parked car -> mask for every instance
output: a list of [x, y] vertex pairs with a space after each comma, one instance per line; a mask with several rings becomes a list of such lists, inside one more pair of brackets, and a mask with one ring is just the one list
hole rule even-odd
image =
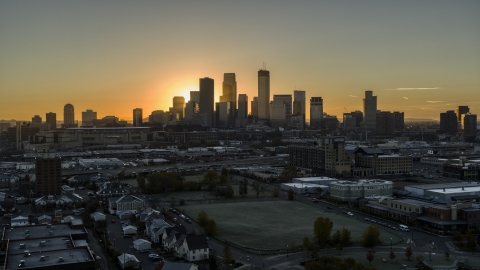
[[327, 206], [327, 209], [331, 209], [329, 210], [333, 209], [331, 206]]
[[347, 212], [347, 215], [352, 216], [353, 216], [353, 213], [349, 212]]

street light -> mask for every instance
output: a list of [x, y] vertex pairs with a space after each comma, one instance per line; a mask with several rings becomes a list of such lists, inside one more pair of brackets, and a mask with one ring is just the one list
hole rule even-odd
[[392, 241], [392, 237], [391, 240], [391, 249], [393, 249]]

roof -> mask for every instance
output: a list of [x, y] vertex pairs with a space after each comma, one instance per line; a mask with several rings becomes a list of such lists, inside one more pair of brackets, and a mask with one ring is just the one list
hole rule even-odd
[[466, 221], [462, 220], [446, 221], [448, 220], [438, 220], [431, 218], [427, 216], [418, 216], [417, 219], [441, 225], [464, 225], [468, 224]]
[[164, 266], [163, 266], [162, 270], [190, 270], [192, 266], [192, 263], [185, 263], [169, 262], [165, 262]]
[[131, 261], [139, 262], [139, 261], [134, 255], [126, 253], [121, 254], [123, 255], [118, 256], [119, 261], [123, 264], [124, 264], [125, 260], [127, 263]]
[[101, 216], [105, 217], [106, 215], [102, 213], [98, 212], [95, 212], [90, 215], [93, 217]]
[[186, 240], [189, 250], [195, 250], [209, 248], [209, 245], [205, 235], [188, 235], [186, 238]]
[[138, 239], [134, 241], [133, 242], [134, 245], [139, 245], [144, 243], [148, 243], [151, 244], [151, 242], [147, 240], [143, 239]]
[[134, 196], [127, 194], [129, 195], [125, 195], [119, 198], [116, 202], [119, 203], [128, 203], [136, 201], [143, 201], [143, 200], [135, 196]]
[[123, 231], [130, 229], [137, 230], [137, 227], [130, 225], [123, 227]]
[[52, 217], [48, 215], [44, 215], [40, 216], [37, 218], [38, 220], [47, 219], [52, 220]]

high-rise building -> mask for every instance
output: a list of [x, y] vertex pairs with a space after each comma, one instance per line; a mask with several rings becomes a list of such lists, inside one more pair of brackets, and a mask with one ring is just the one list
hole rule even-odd
[[349, 113], [344, 113], [343, 116], [343, 130], [346, 132], [354, 131], [356, 128], [356, 118], [352, 115]]
[[84, 112], [82, 112], [82, 126], [93, 126], [93, 120], [97, 119], [97, 112], [93, 112], [95, 111], [88, 109]]
[[286, 124], [287, 117], [286, 116], [286, 105], [284, 101], [282, 100], [274, 100], [270, 102], [270, 123], [272, 127], [284, 127]]
[[189, 121], [191, 121], [193, 115], [198, 113], [199, 111], [199, 104], [192, 100], [190, 100], [186, 103], [184, 120]]
[[231, 109], [236, 112], [237, 102], [237, 89], [236, 78], [235, 73], [224, 73], [224, 78], [222, 86], [222, 95], [220, 98], [220, 102], [230, 102], [232, 106]]
[[42, 124], [42, 118], [38, 115], [34, 115], [36, 116], [32, 117], [32, 124]]
[[287, 121], [291, 116], [292, 114], [292, 95], [284, 94], [282, 95], [273, 95], [273, 101], [283, 101], [285, 105], [285, 111]]
[[475, 114], [467, 113], [462, 115], [463, 119], [462, 124], [463, 122], [464, 136], [465, 137], [474, 137], [476, 136], [477, 126], [477, 115]]
[[446, 133], [453, 134], [457, 133], [458, 129], [457, 118], [455, 111], [451, 110], [440, 114], [440, 131]]
[[270, 104], [270, 75], [269, 71], [265, 70], [259, 70], [258, 73], [258, 118], [260, 119], [269, 120], [270, 118], [269, 112]]
[[196, 102], [198, 105], [200, 102], [200, 91], [190, 91], [190, 99], [188, 100]]
[[50, 112], [48, 113], [46, 113], [46, 122], [49, 126], [49, 129], [52, 130], [56, 129], [57, 125], [56, 118], [56, 113]]
[[200, 100], [199, 107], [200, 113], [202, 113], [206, 114], [207, 120], [207, 125], [211, 127], [213, 127], [215, 122], [214, 121], [214, 80], [210, 78], [206, 77], [204, 78], [200, 78]]
[[[361, 127], [361, 123], [363, 122], [363, 114], [362, 112], [357, 110], [357, 111], [352, 112], [348, 113], [344, 113], [344, 121], [347, 116], [352, 116], [355, 121], [355, 128], [352, 129], [354, 129], [358, 127]], [[344, 122], [344, 126], [345, 128], [345, 124]]]
[[75, 125], [74, 106], [71, 104], [66, 104], [64, 107], [64, 126], [67, 127], [71, 126], [70, 127]]
[[216, 109], [215, 113], [216, 115], [216, 119], [215, 123], [217, 128], [229, 128], [231, 124], [231, 118], [232, 118], [230, 114], [232, 110], [231, 111], [232, 102], [217, 102], [216, 105]]
[[134, 127], [138, 127], [142, 126], [143, 118], [143, 110], [141, 108], [137, 108], [133, 110], [133, 125]]
[[173, 109], [179, 116], [179, 120], [181, 120], [185, 117], [184, 116], [185, 98], [182, 96], [177, 96], [173, 97]]
[[258, 119], [258, 97], [253, 97], [253, 100], [251, 102], [251, 115], [254, 119]]
[[57, 195], [61, 194], [61, 188], [62, 184], [61, 181], [62, 175], [61, 162], [61, 158], [53, 154], [45, 154], [41, 157], [37, 157], [35, 160], [35, 174], [36, 178], [35, 185], [37, 194], [48, 195]]
[[403, 131], [404, 129], [404, 112], [400, 112], [397, 111], [393, 112], [394, 116], [394, 122], [395, 130], [398, 131]]
[[469, 107], [467, 106], [458, 106], [456, 112], [457, 116], [457, 120], [458, 122], [462, 122], [462, 115], [463, 115], [469, 112]]
[[376, 128], [376, 124], [377, 102], [377, 96], [373, 96], [373, 92], [370, 90], [366, 91], [365, 92], [365, 98], [363, 99], [364, 115], [364, 123], [366, 128], [369, 129], [374, 129]]
[[318, 128], [322, 126], [323, 114], [323, 101], [322, 97], [312, 97], [310, 100], [310, 126], [313, 127]]
[[240, 118], [247, 118], [248, 114], [248, 96], [245, 94], [239, 94], [238, 97], [238, 104], [237, 117]]
[[149, 117], [149, 122], [153, 123], [158, 124], [166, 125], [171, 119], [171, 115], [169, 112], [165, 112], [162, 110], [155, 110], [157, 111], [152, 111], [151, 115]]
[[294, 110], [293, 114], [296, 115], [303, 115], [305, 119], [306, 115], [306, 92], [303, 90], [294, 90], [294, 101], [296, 105], [294, 105]]
[[376, 113], [376, 133], [379, 134], [387, 134], [391, 135], [395, 133], [395, 118], [393, 113], [386, 111], [380, 111]]

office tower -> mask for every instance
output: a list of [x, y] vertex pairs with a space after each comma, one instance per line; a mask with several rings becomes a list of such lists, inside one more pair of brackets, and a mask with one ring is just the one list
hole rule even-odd
[[474, 137], [476, 136], [477, 126], [477, 116], [476, 114], [472, 114], [468, 112], [462, 115], [463, 119], [462, 124], [463, 122], [464, 137]]
[[440, 131], [446, 133], [453, 134], [457, 133], [458, 129], [457, 118], [455, 111], [451, 110], [440, 114]]
[[282, 100], [278, 100], [278, 99], [270, 102], [270, 123], [272, 127], [284, 127], [286, 123], [287, 117], [287, 112], [286, 114], [287, 107], [284, 101]]
[[248, 96], [245, 94], [239, 94], [238, 97], [238, 104], [237, 117], [241, 119], [246, 118], [247, 118], [248, 114]]
[[286, 116], [286, 119], [288, 119], [291, 117], [292, 113], [292, 95], [284, 94], [282, 95], [273, 95], [273, 101], [283, 101], [285, 104], [286, 111], [285, 109]]
[[191, 100], [187, 102], [185, 108], [185, 113], [184, 120], [189, 121], [191, 121], [193, 115], [198, 113], [199, 111], [199, 105], [195, 101]]
[[373, 92], [370, 90], [366, 91], [365, 92], [365, 98], [363, 99], [364, 115], [364, 119], [365, 127], [368, 129], [375, 129], [376, 127], [376, 123], [377, 103], [377, 96], [373, 96]]
[[184, 116], [185, 98], [181, 96], [175, 96], [173, 99], [173, 110], [179, 115], [178, 120], [182, 120]]
[[36, 116], [32, 117], [32, 124], [42, 124], [42, 118], [38, 115], [34, 115]]
[[376, 113], [376, 133], [379, 134], [386, 134], [391, 135], [395, 133], [395, 118], [393, 113], [386, 111], [380, 111]]
[[462, 115], [463, 115], [469, 112], [469, 107], [467, 106], [458, 106], [456, 112], [457, 116], [457, 120], [458, 122], [462, 122]]
[[64, 107], [64, 126], [66, 127], [70, 127], [75, 125], [74, 108], [75, 107], [71, 104], [66, 104]]
[[141, 108], [137, 108], [133, 110], [133, 125], [134, 127], [138, 127], [142, 126], [143, 118], [143, 110]]
[[346, 132], [354, 131], [356, 128], [356, 117], [355, 117], [349, 113], [344, 113], [343, 116], [343, 130]]
[[193, 101], [195, 101], [198, 105], [200, 102], [200, 91], [190, 91], [190, 99], [188, 100]]
[[36, 178], [35, 185], [37, 194], [48, 195], [57, 195], [61, 194], [61, 188], [62, 184], [61, 181], [62, 175], [61, 162], [61, 158], [53, 154], [45, 154], [35, 159], [35, 174]]
[[214, 124], [214, 80], [210, 78], [206, 77], [204, 78], [200, 78], [200, 100], [199, 107], [200, 113], [202, 113], [206, 114], [207, 120], [207, 125], [213, 128]]
[[322, 97], [312, 97], [310, 100], [310, 126], [316, 128], [320, 128], [322, 123], [323, 117], [323, 101]]
[[56, 129], [57, 125], [56, 118], [56, 113], [50, 112], [48, 113], [46, 113], [46, 122], [49, 126], [49, 129], [52, 130]]
[[152, 111], [151, 115], [149, 117], [149, 122], [151, 123], [165, 125], [171, 120], [171, 115], [169, 112], [165, 112], [162, 110], [155, 110], [157, 111]]
[[396, 131], [403, 131], [404, 129], [404, 112], [399, 112], [395, 111], [394, 113], [393, 111], [394, 119], [394, 127]]
[[294, 90], [293, 110], [293, 115], [302, 115], [305, 122], [306, 116], [306, 92], [302, 90]]
[[82, 112], [82, 126], [93, 126], [93, 120], [96, 119], [97, 119], [97, 112], [93, 112], [95, 111], [88, 109], [84, 112]]
[[217, 128], [229, 128], [231, 124], [231, 114], [232, 108], [231, 110], [232, 102], [217, 102], [216, 105], [216, 109], [215, 113], [216, 115], [216, 119], [215, 123]]
[[232, 107], [231, 106], [232, 111], [236, 111], [237, 104], [237, 100], [236, 79], [235, 73], [224, 73], [224, 78], [222, 86], [222, 95], [220, 98], [220, 102], [230, 102]]
[[253, 97], [253, 100], [251, 102], [251, 115], [254, 119], [258, 119], [258, 97]]
[[259, 119], [268, 120], [270, 119], [269, 111], [270, 99], [270, 76], [269, 71], [265, 70], [259, 70], [258, 73], [258, 117]]

